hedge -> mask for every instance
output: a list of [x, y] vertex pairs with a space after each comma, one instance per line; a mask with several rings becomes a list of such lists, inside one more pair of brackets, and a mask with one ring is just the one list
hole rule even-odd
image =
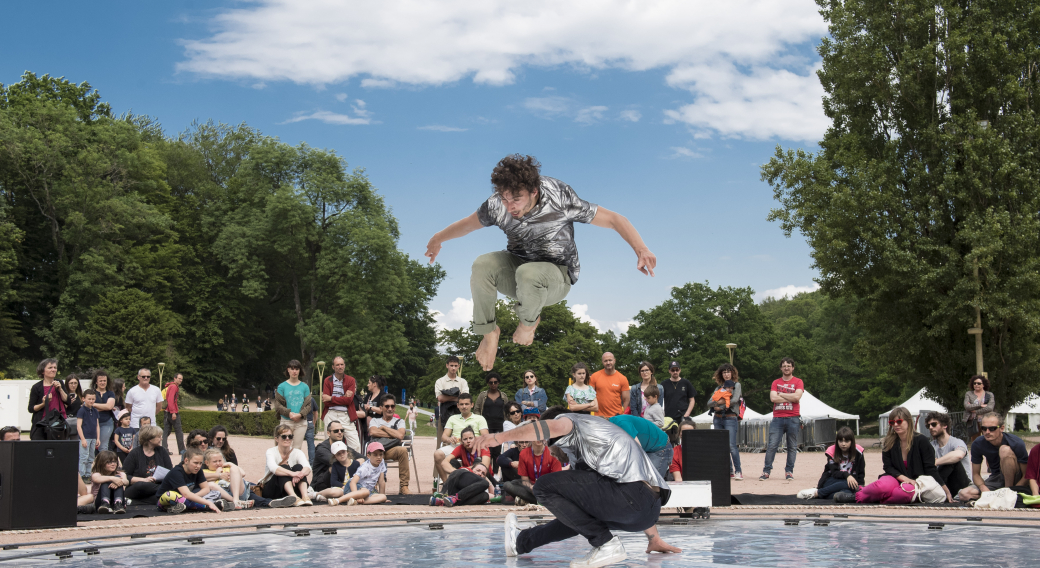
[[[186, 410], [182, 410], [179, 414], [184, 434], [195, 429], [201, 429], [207, 431], [218, 425], [224, 426], [229, 434], [273, 437], [275, 427], [281, 422], [275, 411], [254, 412], [237, 412]], [[157, 426], [163, 427], [165, 413], [157, 413]]]

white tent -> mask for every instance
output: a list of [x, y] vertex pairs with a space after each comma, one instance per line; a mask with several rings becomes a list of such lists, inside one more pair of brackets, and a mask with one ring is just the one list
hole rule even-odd
[[1017, 414], [1026, 414], [1028, 418], [1028, 429], [1032, 432], [1037, 431], [1040, 426], [1040, 397], [1036, 394], [1031, 394], [1021, 403], [1009, 410], [1007, 419], [1007, 423], [1011, 425], [1010, 430], [1014, 428], [1015, 419]]
[[[709, 415], [707, 411], [692, 418], [696, 424], [713, 424], [714, 415]], [[763, 415], [755, 411], [747, 406], [743, 420], [761, 419]]]
[[[900, 405], [908, 410], [916, 422], [922, 413], [926, 414], [930, 412], [947, 412], [946, 408], [938, 402], [930, 398], [925, 389], [923, 388], [909, 399]], [[891, 411], [879, 415], [879, 436], [886, 436], [888, 427], [887, 419]]]
[[[803, 391], [803, 394], [799, 402], [800, 408], [800, 415], [804, 418], [814, 419], [817, 418], [833, 418], [843, 420], [855, 420], [856, 424], [857, 436], [859, 431], [859, 416], [843, 412], [833, 408], [811, 394], [807, 391]], [[773, 416], [772, 411], [761, 418], [771, 420]]]

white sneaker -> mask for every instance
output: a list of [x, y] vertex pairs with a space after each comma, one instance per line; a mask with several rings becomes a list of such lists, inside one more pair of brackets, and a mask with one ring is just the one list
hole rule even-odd
[[504, 524], [505, 532], [504, 538], [506, 557], [514, 557], [518, 555], [516, 543], [520, 530], [517, 517], [514, 513], [508, 513], [505, 518]]
[[311, 497], [312, 501], [316, 503], [323, 503], [327, 502], [327, 498], [324, 496], [320, 494], [313, 494]]
[[623, 545], [619, 538], [616, 536], [600, 547], [594, 548], [582, 559], [574, 560], [570, 562], [570, 568], [593, 568], [605, 566], [623, 561], [627, 558], [627, 554]]
[[741, 472], [736, 472], [732, 478], [735, 481], [742, 481], [743, 477]]
[[811, 488], [809, 489], [805, 489], [798, 492], [797, 498], [802, 499], [807, 499], [805, 500], [816, 498], [817, 494], [817, 488]]

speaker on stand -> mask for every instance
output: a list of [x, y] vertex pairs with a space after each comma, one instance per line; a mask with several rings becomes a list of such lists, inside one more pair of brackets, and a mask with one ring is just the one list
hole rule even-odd
[[682, 446], [683, 466], [682, 477], [684, 481], [711, 481], [712, 507], [731, 506], [730, 456], [729, 449], [729, 432], [725, 430], [688, 430], [682, 432]]
[[76, 526], [78, 486], [79, 441], [0, 441], [0, 530], [52, 528], [72, 527]]

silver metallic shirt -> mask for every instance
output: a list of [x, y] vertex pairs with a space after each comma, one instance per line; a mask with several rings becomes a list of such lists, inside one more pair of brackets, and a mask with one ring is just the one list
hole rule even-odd
[[670, 488], [653, 465], [639, 443], [622, 429], [602, 417], [571, 413], [556, 417], [571, 420], [573, 426], [572, 432], [557, 440], [554, 445], [573, 451], [579, 461], [584, 462], [588, 467], [602, 475], [621, 483], [642, 481], [666, 491]]
[[478, 208], [477, 214], [482, 226], [497, 226], [505, 232], [508, 238], [507, 251], [526, 261], [547, 262], [567, 267], [571, 285], [577, 283], [580, 268], [573, 227], [573, 222], [591, 223], [598, 211], [598, 206], [580, 199], [570, 186], [556, 179], [542, 176], [538, 201], [529, 213], [519, 219], [514, 219], [502, 202], [501, 196], [496, 192]]

